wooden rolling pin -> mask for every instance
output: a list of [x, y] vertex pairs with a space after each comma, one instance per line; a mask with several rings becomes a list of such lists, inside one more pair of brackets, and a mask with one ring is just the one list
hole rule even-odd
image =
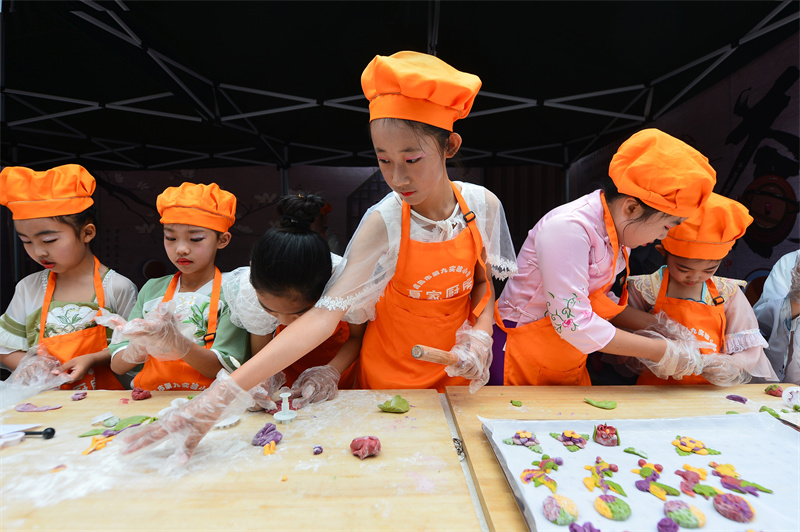
[[458, 363], [458, 356], [452, 352], [416, 344], [412, 349], [412, 355], [415, 359], [442, 364], [447, 365], [452, 365]]

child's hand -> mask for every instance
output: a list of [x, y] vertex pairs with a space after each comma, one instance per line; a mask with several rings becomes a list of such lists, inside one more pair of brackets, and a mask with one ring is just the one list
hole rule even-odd
[[445, 371], [451, 377], [460, 376], [471, 380], [470, 387], [470, 392], [474, 394], [489, 380], [489, 371], [492, 360], [492, 337], [483, 330], [472, 327], [468, 319], [456, 333], [456, 344], [450, 351], [459, 357], [458, 364], [446, 366]]
[[70, 360], [53, 370], [53, 375], [66, 374], [69, 378], [69, 382], [74, 382], [83, 379], [94, 363], [93, 359], [91, 355], [82, 355]]
[[240, 387], [225, 370], [220, 370], [211, 386], [192, 400], [166, 414], [158, 421], [139, 428], [126, 431], [122, 438], [128, 445], [121, 454], [129, 454], [154, 444], [169, 436], [178, 447], [169, 460], [174, 465], [182, 466], [186, 464], [201, 440], [214, 424], [228, 416], [241, 415], [253, 402], [251, 395]]
[[691, 338], [679, 340], [669, 338], [649, 328], [635, 333], [647, 337], [666, 341], [667, 346], [664, 355], [657, 361], [641, 358], [637, 359], [658, 378], [665, 379], [672, 377], [678, 380], [685, 376], [693, 374], [697, 375], [701, 373], [703, 368], [703, 362], [700, 348], [710, 349], [714, 347], [710, 342], [699, 342], [693, 334]]
[[43, 345], [37, 345], [28, 350], [26, 354], [20, 361], [16, 369], [8, 378], [7, 383], [20, 386], [33, 387], [41, 388], [42, 390], [57, 387], [64, 383], [68, 380], [67, 376], [54, 374], [54, 371], [61, 366], [60, 361], [51, 355]]
[[748, 383], [752, 377], [749, 372], [744, 369], [734, 356], [715, 353], [703, 356], [704, 368], [703, 366], [702, 376], [711, 383], [720, 386], [730, 386]]
[[302, 372], [292, 386], [292, 404], [297, 410], [310, 403], [322, 402], [335, 398], [338, 392], [338, 385], [340, 378], [339, 372], [334, 367], [327, 365], [308, 368]]
[[132, 344], [144, 350], [151, 356], [164, 360], [175, 360], [183, 358], [189, 351], [194, 342], [181, 334], [180, 325], [172, 309], [171, 302], [166, 304], [160, 304], [156, 310], [143, 319], [139, 318], [129, 321], [121, 330], [124, 336], [129, 338]]
[[271, 377], [265, 381], [253, 388], [249, 392], [255, 401], [255, 405], [249, 408], [250, 411], [269, 410], [273, 410], [278, 407], [272, 398], [286, 382], [285, 374], [281, 371]]

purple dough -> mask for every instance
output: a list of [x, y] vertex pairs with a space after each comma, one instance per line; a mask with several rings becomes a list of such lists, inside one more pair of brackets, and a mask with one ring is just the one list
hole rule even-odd
[[323, 451], [323, 447], [320, 445], [315, 445], [313, 448], [313, 453], [314, 455], [318, 455], [322, 453]]
[[679, 525], [673, 520], [671, 518], [665, 517], [658, 522], [657, 527], [658, 532], [677, 532], [679, 529]]
[[732, 395], [727, 395], [726, 398], [732, 401], [734, 401], [739, 402], [743, 404], [747, 402], [747, 398], [738, 395], [730, 394]]
[[82, 400], [86, 398], [88, 394], [86, 391], [78, 391], [71, 396], [72, 401], [78, 401]]
[[46, 406], [38, 407], [31, 403], [25, 403], [16, 406], [15, 410], [19, 412], [43, 412], [51, 410], [60, 409], [62, 405], [54, 406]]
[[576, 523], [571, 523], [569, 526], [569, 532], [601, 532], [600, 529], [595, 528], [592, 523], [587, 521], [583, 525], [579, 525]]
[[267, 423], [264, 427], [257, 432], [252, 441], [252, 445], [263, 447], [273, 441], [277, 444], [282, 440], [282, 434], [277, 429], [275, 424], [271, 423]]

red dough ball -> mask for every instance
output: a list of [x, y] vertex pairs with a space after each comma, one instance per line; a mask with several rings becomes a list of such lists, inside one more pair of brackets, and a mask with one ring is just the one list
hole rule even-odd
[[151, 397], [151, 392], [138, 387], [137, 387], [132, 390], [131, 395], [132, 400], [143, 400], [147, 399]]
[[379, 454], [381, 449], [381, 445], [378, 438], [374, 436], [365, 436], [353, 439], [350, 445], [351, 452], [362, 460], [369, 456], [375, 456]]

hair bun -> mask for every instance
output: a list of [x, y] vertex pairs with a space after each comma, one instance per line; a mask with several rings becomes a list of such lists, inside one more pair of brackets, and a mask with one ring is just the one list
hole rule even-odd
[[309, 230], [311, 226], [320, 214], [326, 203], [322, 197], [312, 194], [300, 193], [281, 197], [277, 207], [278, 213], [282, 215], [280, 226], [286, 228], [296, 228], [304, 230]]

